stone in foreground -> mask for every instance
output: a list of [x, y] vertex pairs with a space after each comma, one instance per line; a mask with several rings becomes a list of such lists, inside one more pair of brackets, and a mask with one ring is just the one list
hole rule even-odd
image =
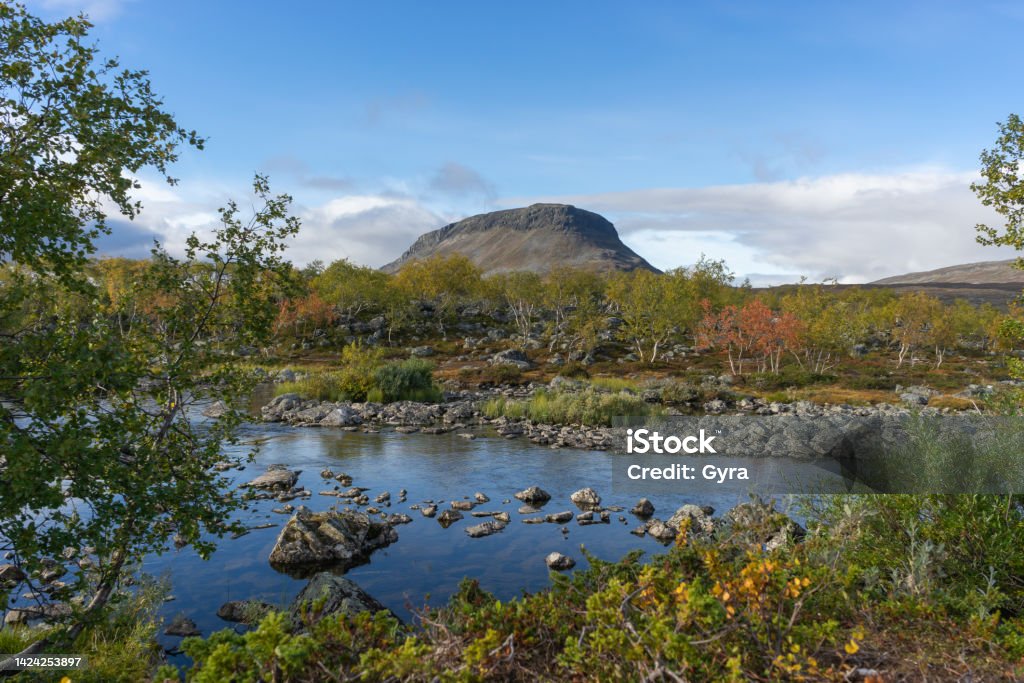
[[571, 557], [562, 554], [558, 552], [553, 552], [545, 557], [546, 565], [551, 569], [559, 571], [567, 570], [573, 568], [575, 565], [575, 560]]
[[397, 531], [388, 523], [372, 518], [365, 513], [352, 511], [315, 513], [305, 512], [294, 515], [282, 530], [270, 555], [270, 564], [285, 567], [298, 567], [311, 565], [330, 564], [343, 571], [369, 561], [370, 554], [375, 550], [389, 545], [398, 539]]
[[375, 613], [385, 611], [397, 620], [396, 616], [382, 604], [349, 579], [327, 572], [316, 573], [295, 599], [289, 609], [290, 616], [293, 624], [300, 627], [315, 623], [327, 616], [337, 614], [352, 617], [363, 612]]

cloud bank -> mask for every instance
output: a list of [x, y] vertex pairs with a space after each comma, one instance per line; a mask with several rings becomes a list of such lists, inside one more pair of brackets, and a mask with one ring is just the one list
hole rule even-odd
[[659, 268], [691, 264], [702, 252], [714, 258], [725, 258], [736, 272], [762, 284], [792, 281], [803, 274], [815, 280], [834, 276], [845, 282], [866, 282], [895, 274], [969, 262], [1012, 257], [1013, 253], [976, 244], [974, 226], [980, 222], [999, 223], [995, 213], [981, 206], [969, 188], [975, 174], [931, 168], [887, 174], [852, 173], [792, 180], [699, 188], [669, 188], [503, 200], [506, 206], [542, 200], [569, 203], [607, 215], [614, 221], [624, 241]]
[[[724, 259], [738, 275], [760, 285], [797, 281], [803, 275], [815, 281], [834, 276], [847, 283], [866, 282], [896, 274], [970, 262], [1012, 257], [1015, 252], [977, 245], [973, 226], [980, 222], [998, 223], [998, 217], [980, 204], [969, 188], [974, 173], [934, 169], [922, 169], [886, 174], [849, 173], [814, 178], [698, 188], [666, 188], [558, 196], [506, 198], [497, 203], [503, 206], [521, 206], [540, 201], [567, 202], [605, 215], [615, 222], [624, 242], [661, 269], [692, 264], [701, 254]], [[376, 267], [397, 258], [418, 236], [474, 212], [479, 195], [494, 186], [470, 169], [452, 163], [441, 167], [426, 183], [427, 190], [420, 193], [352, 191], [340, 186], [326, 198], [316, 192], [317, 200], [293, 205], [304, 226], [287, 253], [296, 264], [345, 258]], [[234, 195], [245, 208], [245, 196], [226, 187], [196, 182], [173, 188], [144, 183], [138, 195], [146, 208], [134, 223], [113, 222], [114, 233], [100, 242], [101, 254], [144, 256], [152, 239], [158, 239], [177, 254], [192, 231], [206, 232], [216, 226], [216, 208]], [[452, 196], [465, 193], [461, 206], [449, 206]]]

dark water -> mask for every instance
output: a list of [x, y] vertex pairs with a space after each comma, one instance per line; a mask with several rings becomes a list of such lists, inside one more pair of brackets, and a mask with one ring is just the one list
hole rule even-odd
[[[549, 449], [521, 440], [482, 437], [470, 442], [454, 434], [436, 435], [386, 433], [370, 434], [263, 424], [250, 426], [246, 437], [263, 442], [255, 462], [235, 474], [239, 482], [248, 481], [274, 462], [302, 471], [299, 483], [315, 493], [304, 503], [314, 510], [327, 510], [341, 499], [316, 494], [337, 482], [323, 480], [318, 473], [325, 467], [352, 475], [356, 486], [368, 487], [371, 500], [381, 491], [391, 491], [393, 502], [388, 512], [407, 512], [415, 521], [398, 527], [398, 542], [374, 553], [370, 563], [350, 570], [346, 575], [404, 619], [426, 603], [442, 605], [466, 576], [478, 579], [484, 588], [503, 600], [551, 585], [544, 557], [553, 550], [575, 557], [578, 569], [587, 565], [579, 550], [581, 543], [596, 557], [614, 561], [636, 547], [655, 554], [663, 548], [655, 541], [628, 533], [639, 522], [627, 511], [638, 499], [633, 493], [617, 495], [611, 486], [612, 453]], [[305, 583], [273, 570], [267, 560], [279, 531], [289, 516], [270, 512], [281, 503], [259, 500], [240, 517], [248, 526], [273, 521], [275, 528], [256, 530], [238, 539], [224, 539], [209, 561], [204, 561], [188, 548], [146, 560], [144, 572], [170, 578], [174, 600], [164, 605], [164, 617], [185, 614], [206, 633], [229, 626], [215, 615], [218, 606], [228, 600], [254, 598], [286, 606]], [[590, 485], [602, 495], [602, 505], [622, 505], [627, 510], [613, 515], [611, 525], [580, 526], [572, 522], [565, 537], [559, 524], [521, 524], [515, 492], [537, 484], [553, 495], [544, 512], [577, 511], [568, 498], [573, 491]], [[408, 507], [425, 499], [450, 501], [480, 492], [492, 498], [476, 510], [507, 510], [513, 519], [503, 532], [475, 540], [464, 533], [466, 527], [486, 520], [469, 516], [446, 529]], [[711, 504], [721, 512], [747, 497], [737, 492], [728, 494], [672, 495], [649, 496], [664, 520], [683, 503]], [[407, 503], [395, 503], [400, 487], [409, 490]], [[166, 637], [165, 644], [174, 645], [177, 639]], [[617, 520], [619, 514], [626, 516], [627, 525]]]

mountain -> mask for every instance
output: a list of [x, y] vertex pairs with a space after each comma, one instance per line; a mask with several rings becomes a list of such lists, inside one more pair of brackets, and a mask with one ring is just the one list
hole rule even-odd
[[557, 266], [569, 266], [600, 271], [645, 269], [657, 272], [649, 263], [622, 243], [613, 224], [598, 214], [569, 205], [555, 204], [535, 204], [528, 207], [493, 212], [470, 217], [422, 235], [400, 258], [382, 267], [385, 272], [396, 272], [407, 262], [437, 255], [463, 254], [487, 274], [515, 271], [546, 272]]
[[1015, 259], [980, 262], [953, 266], [927, 271], [910, 273], [881, 279], [872, 283], [878, 285], [914, 285], [937, 284], [964, 284], [973, 285], [996, 284], [1017, 284], [1024, 285], [1024, 271], [1013, 267]]

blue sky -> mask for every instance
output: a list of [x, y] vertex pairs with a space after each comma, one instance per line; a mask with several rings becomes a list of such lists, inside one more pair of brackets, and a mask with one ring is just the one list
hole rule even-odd
[[466, 215], [543, 200], [567, 201], [608, 215], [629, 245], [660, 267], [687, 265], [704, 252], [762, 283], [834, 275], [853, 282], [898, 272], [1013, 255], [973, 244], [973, 224], [989, 218], [968, 190], [980, 150], [994, 141], [996, 122], [1023, 109], [1019, 63], [1024, 7], [1021, 3], [744, 2], [728, 3], [213, 2], [124, 0], [38, 0], [28, 5], [47, 18], [85, 10], [97, 24], [94, 34], [105, 54], [118, 54], [126, 65], [149, 69], [154, 86], [180, 121], [210, 137], [206, 152], [186, 154], [174, 172], [183, 182], [172, 192], [155, 186], [142, 196], [149, 210], [104, 247], [131, 250], [136, 240], [156, 235], [173, 246], [188, 229], [203, 229], [224, 197], [242, 195], [254, 170], [269, 172], [274, 188], [293, 194], [307, 227], [292, 253], [297, 261], [346, 257], [377, 266], [397, 256], [417, 234]]

